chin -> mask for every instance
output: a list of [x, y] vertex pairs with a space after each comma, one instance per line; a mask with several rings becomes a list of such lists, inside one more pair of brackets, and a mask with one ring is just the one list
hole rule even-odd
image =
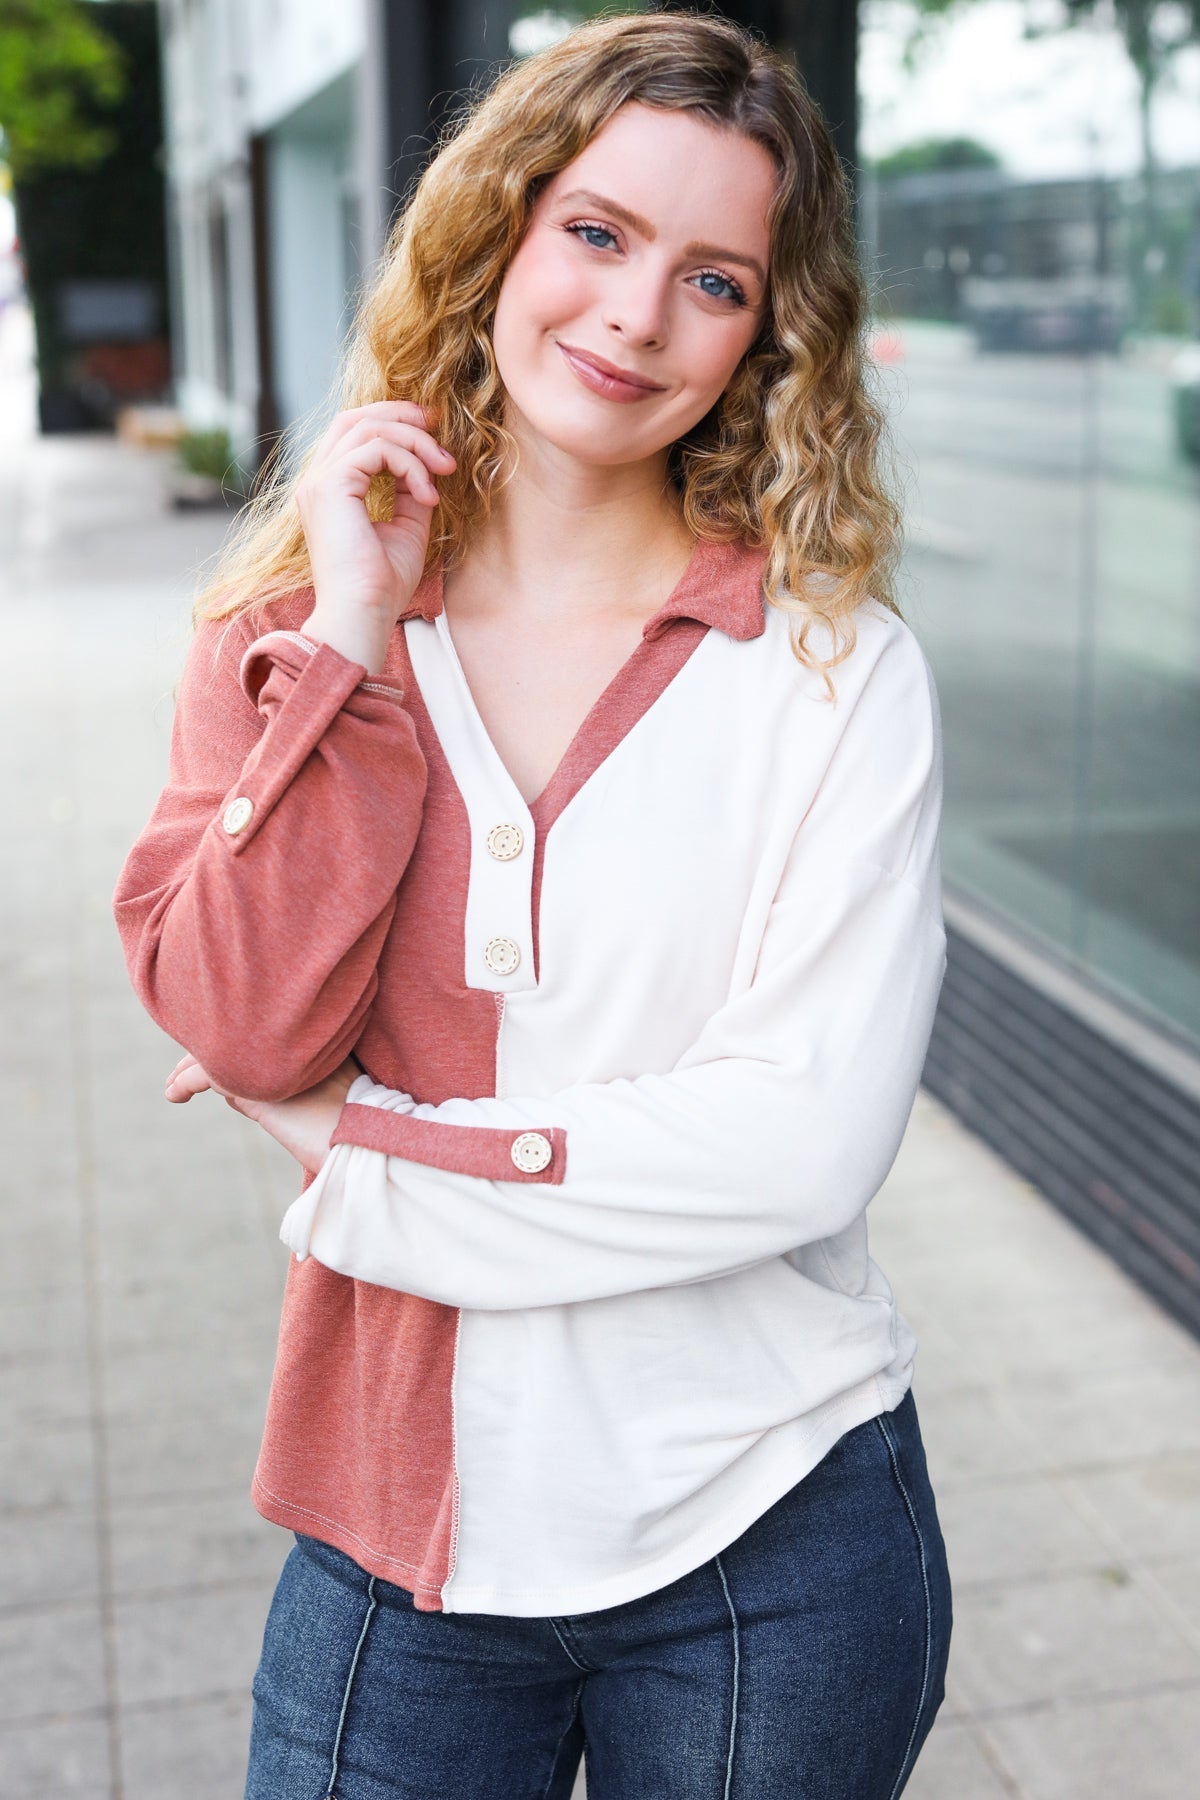
[[629, 429], [628, 409], [603, 401], [583, 407], [565, 406], [560, 410], [546, 407], [522, 408], [518, 400], [517, 407], [524, 420], [526, 429], [556, 451], [586, 465], [610, 467], [641, 462], [661, 454], [681, 433], [664, 421], [660, 430], [654, 430], [648, 421], [635, 431]]
[[608, 468], [642, 463], [660, 453], [667, 446], [654, 441], [631, 443], [628, 437], [616, 438], [611, 442], [593, 433], [585, 436], [567, 435], [546, 438], [556, 450], [583, 465], [599, 468]]
[[581, 463], [602, 467], [638, 461], [654, 454], [658, 446], [656, 437], [638, 433], [636, 438], [616, 422], [610, 423], [602, 419], [556, 416], [520, 409], [522, 425], [520, 434], [540, 443], [551, 450]]

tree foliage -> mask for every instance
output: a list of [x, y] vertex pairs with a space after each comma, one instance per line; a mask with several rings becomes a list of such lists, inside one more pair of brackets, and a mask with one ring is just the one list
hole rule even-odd
[[871, 166], [877, 175], [887, 178], [939, 169], [959, 169], [971, 167], [1000, 168], [1001, 160], [994, 150], [972, 138], [959, 136], [947, 138], [931, 138], [909, 143], [875, 160]]
[[1149, 74], [1152, 81], [1162, 73], [1171, 56], [1186, 44], [1200, 41], [1200, 0], [1059, 0], [1071, 23], [1098, 13], [1111, 13], [1120, 30], [1130, 57], [1143, 79]]
[[92, 165], [103, 159], [113, 147], [114, 135], [102, 117], [103, 109], [118, 102], [126, 87], [120, 50], [91, 17], [102, 9], [76, 0], [0, 0], [0, 152], [18, 180], [51, 166]]
[[[1153, 90], [1174, 53], [1187, 44], [1200, 42], [1200, 0], [1054, 0], [1059, 28], [1068, 28], [1096, 16], [1111, 18], [1118, 29], [1144, 89]], [[980, 0], [913, 0], [918, 19], [906, 45], [906, 60], [911, 63], [927, 35], [931, 22], [965, 10]], [[1056, 28], [1053, 19], [1048, 17], [1045, 0], [1024, 0], [1027, 35], [1038, 36]]]

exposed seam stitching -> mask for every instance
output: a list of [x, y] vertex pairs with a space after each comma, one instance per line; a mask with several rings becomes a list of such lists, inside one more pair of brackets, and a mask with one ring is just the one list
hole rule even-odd
[[573, 1664], [584, 1673], [595, 1673], [594, 1669], [580, 1660], [568, 1643], [555, 1619], [551, 1616], [547, 1621], [565, 1653]]
[[738, 1714], [740, 1671], [740, 1637], [737, 1617], [720, 1555], [714, 1558], [731, 1619], [733, 1639], [733, 1688], [730, 1725], [730, 1732], [724, 1800], [731, 1800]]
[[[258, 1477], [253, 1484], [270, 1499], [288, 1510], [319, 1521], [330, 1526], [352, 1539], [371, 1555], [389, 1563], [394, 1563], [411, 1572], [417, 1572], [422, 1565], [409, 1562], [398, 1556], [390, 1554], [375, 1546], [341, 1521], [278, 1495]], [[427, 1583], [417, 1583], [420, 1590], [436, 1594], [439, 1590]]]
[[895, 1800], [901, 1791], [910, 1769], [910, 1759], [925, 1704], [928, 1688], [932, 1649], [932, 1607], [924, 1543], [914, 1507], [903, 1479], [893, 1432], [885, 1422], [886, 1415], [877, 1415], [876, 1420], [887, 1447], [893, 1475], [905, 1505], [918, 1547], [925, 1604], [925, 1644], [921, 1690], [908, 1741], [890, 1800]]
[[452, 1482], [450, 1543], [448, 1551], [446, 1572], [440, 1591], [443, 1604], [456, 1567], [460, 1512], [460, 1489], [458, 1447], [456, 1382], [458, 1377], [462, 1314], [461, 1308], [457, 1310], [450, 1389], [451, 1461]]
[[502, 1032], [507, 995], [499, 991], [493, 991], [496, 1014], [496, 1031], [494, 1053], [494, 1088], [496, 1096], [503, 1094], [503, 1084], [501, 1078]]
[[363, 679], [359, 684], [361, 688], [399, 699], [403, 698], [403, 690], [382, 683], [378, 683]]
[[542, 1800], [547, 1800], [557, 1774], [560, 1755], [564, 1744], [574, 1725], [578, 1714], [579, 1704], [584, 1685], [581, 1680], [576, 1686], [570, 1716], [555, 1748], [546, 1785], [543, 1791]]
[[369, 1602], [347, 1677], [333, 1750], [331, 1772], [325, 1800], [337, 1800], [336, 1791], [340, 1752], [348, 1707], [354, 1678], [371, 1619], [377, 1606], [375, 1594], [375, 1576], [370, 1576], [367, 1592]]

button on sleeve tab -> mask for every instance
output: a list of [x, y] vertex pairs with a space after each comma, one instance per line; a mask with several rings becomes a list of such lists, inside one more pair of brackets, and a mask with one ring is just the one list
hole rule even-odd
[[525, 1132], [514, 1138], [510, 1153], [514, 1166], [526, 1173], [537, 1173], [546, 1168], [552, 1159], [553, 1152], [551, 1143], [543, 1134], [535, 1132]]
[[254, 808], [252, 800], [245, 795], [237, 797], [229, 803], [224, 812], [222, 822], [224, 830], [231, 836], [239, 834], [251, 820]]

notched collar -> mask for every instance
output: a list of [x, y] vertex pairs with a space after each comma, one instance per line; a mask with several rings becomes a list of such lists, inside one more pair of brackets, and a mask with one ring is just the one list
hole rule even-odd
[[767, 552], [740, 541], [725, 543], [703, 540], [698, 543], [684, 574], [661, 608], [643, 625], [643, 637], [653, 640], [661, 636], [678, 617], [696, 620], [717, 628], [735, 639], [746, 640], [761, 635], [766, 627], [762, 587]]
[[430, 566], [423, 575], [408, 606], [398, 614], [398, 622], [417, 617], [432, 621], [443, 611], [443, 564], [439, 561]]
[[[725, 543], [703, 540], [698, 542], [687, 568], [666, 601], [643, 626], [643, 637], [652, 641], [662, 636], [677, 618], [688, 618], [712, 626], [741, 641], [760, 636], [765, 628], [762, 582], [768, 552], [741, 542]], [[399, 621], [417, 617], [432, 621], [443, 611], [442, 565], [439, 561], [426, 571], [407, 608], [399, 614]]]

